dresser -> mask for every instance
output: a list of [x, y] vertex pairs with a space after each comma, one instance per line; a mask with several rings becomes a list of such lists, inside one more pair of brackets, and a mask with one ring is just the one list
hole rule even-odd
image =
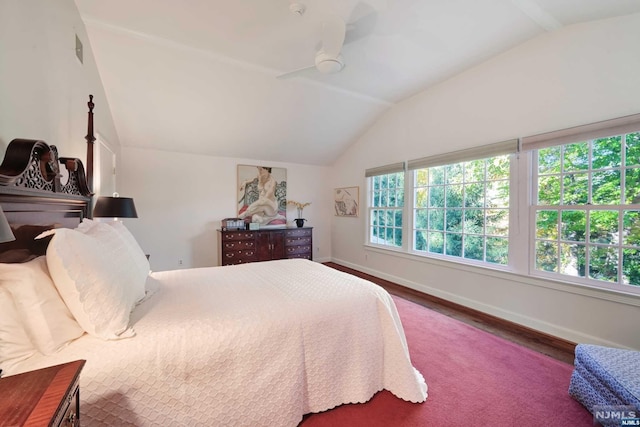
[[245, 263], [291, 258], [304, 258], [312, 260], [313, 245], [312, 238], [312, 227], [302, 227], [300, 228], [290, 228], [259, 230], [241, 230], [237, 231], [229, 230], [218, 230], [219, 249], [218, 254], [218, 265], [233, 265]]
[[0, 426], [51, 426], [55, 427], [64, 426], [75, 427], [80, 425], [79, 376], [85, 363], [84, 359], [76, 361], [11, 376], [0, 379]]

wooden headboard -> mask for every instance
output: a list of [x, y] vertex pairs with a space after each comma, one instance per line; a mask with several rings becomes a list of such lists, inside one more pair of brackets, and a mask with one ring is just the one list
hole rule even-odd
[[[68, 227], [72, 228], [78, 225], [83, 219], [91, 216], [91, 188], [82, 161], [76, 158], [59, 157], [56, 147], [40, 140], [14, 139], [9, 144], [0, 167], [0, 204], [10, 224], [16, 229], [21, 226]], [[93, 166], [93, 103], [90, 95], [88, 133], [86, 137], [88, 144], [87, 155], [88, 161], [87, 168], [92, 174]], [[32, 233], [26, 233], [29, 241], [22, 241], [24, 233], [15, 233], [17, 241], [0, 244], [0, 253], [16, 248], [31, 247], [33, 243]]]

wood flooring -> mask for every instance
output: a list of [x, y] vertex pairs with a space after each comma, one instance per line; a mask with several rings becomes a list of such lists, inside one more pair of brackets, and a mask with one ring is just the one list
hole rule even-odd
[[575, 343], [547, 334], [529, 328], [446, 300], [423, 293], [403, 286], [329, 261], [324, 265], [346, 272], [373, 282], [383, 287], [390, 293], [416, 303], [453, 318], [523, 346], [544, 354], [566, 363], [573, 364], [574, 358]]

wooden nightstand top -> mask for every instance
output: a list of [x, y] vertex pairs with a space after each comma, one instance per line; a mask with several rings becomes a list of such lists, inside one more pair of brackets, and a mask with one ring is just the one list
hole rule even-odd
[[11, 376], [0, 379], [0, 426], [45, 426], [49, 424], [63, 407], [65, 400], [73, 391], [73, 387], [77, 382], [80, 372], [84, 366], [85, 360], [76, 361]]

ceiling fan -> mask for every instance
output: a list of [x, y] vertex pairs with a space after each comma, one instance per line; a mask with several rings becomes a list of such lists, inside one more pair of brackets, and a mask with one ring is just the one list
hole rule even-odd
[[333, 15], [326, 18], [322, 24], [321, 47], [317, 52], [315, 56], [315, 65], [292, 71], [278, 76], [279, 80], [298, 76], [305, 74], [310, 70], [317, 71], [324, 74], [330, 74], [340, 72], [345, 66], [344, 60], [341, 51], [345, 41], [346, 29], [346, 25], [343, 19], [335, 15]]

